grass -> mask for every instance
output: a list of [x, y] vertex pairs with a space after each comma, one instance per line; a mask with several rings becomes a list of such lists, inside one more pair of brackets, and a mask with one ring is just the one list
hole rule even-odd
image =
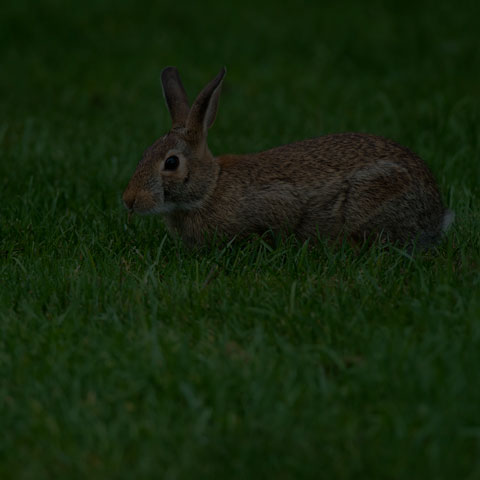
[[[480, 479], [480, 387], [477, 370], [480, 360], [480, 229], [479, 222], [480, 134], [478, 4], [349, 2], [321, 5], [317, 2], [195, 2], [159, 3], [140, 1], [63, 3], [45, 0], [33, 3], [20, 0], [2, 8], [0, 100], [0, 473], [1, 479], [84, 478], [303, 478]], [[119, 197], [144, 148], [167, 130], [170, 122], [161, 97], [159, 73], [168, 64], [178, 65], [191, 98], [225, 63], [229, 67], [218, 117], [209, 137], [213, 152], [249, 152], [333, 131], [366, 131], [390, 137], [418, 152], [432, 168], [448, 205], [456, 211], [457, 221], [445, 241], [433, 252], [411, 257], [401, 251], [333, 249], [323, 243], [312, 249], [288, 241], [272, 246], [257, 238], [242, 244], [193, 252], [167, 236], [160, 218], [138, 218], [128, 225]]]

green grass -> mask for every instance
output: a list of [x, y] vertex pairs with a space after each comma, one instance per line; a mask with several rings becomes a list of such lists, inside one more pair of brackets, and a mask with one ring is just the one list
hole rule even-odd
[[[2, 7], [0, 42], [0, 479], [84, 478], [183, 478], [480, 479], [480, 190], [480, 52], [478, 36], [479, 6], [473, 2], [343, 2], [206, 2], [88, 1], [74, 3], [18, 0]], [[191, 98], [225, 64], [228, 70], [217, 120], [209, 138], [213, 153], [254, 151], [333, 131], [367, 131], [392, 138], [418, 152], [432, 168], [447, 204], [457, 212], [456, 224], [438, 250], [412, 257], [399, 250], [333, 248], [322, 244], [310, 249], [288, 240], [273, 247], [259, 239], [231, 247], [191, 251], [167, 236], [160, 218], [137, 218], [129, 225], [119, 198], [143, 150], [170, 127], [160, 88], [160, 70], [167, 64], [178, 65]]]

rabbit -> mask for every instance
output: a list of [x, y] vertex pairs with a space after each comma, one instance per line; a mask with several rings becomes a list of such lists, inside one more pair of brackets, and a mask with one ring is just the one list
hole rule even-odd
[[176, 67], [166, 67], [161, 75], [164, 96], [172, 121], [172, 129], [146, 150], [123, 194], [124, 204], [130, 213], [162, 215], [170, 233], [180, 236], [187, 245], [200, 246], [213, 237], [229, 240], [270, 231], [281, 234], [292, 233], [301, 241], [322, 237], [330, 240], [347, 239], [355, 243], [378, 237], [398, 244], [428, 247], [437, 243], [454, 219], [454, 213], [445, 208], [432, 173], [423, 161], [408, 149], [390, 140], [375, 135], [360, 133], [330, 134], [289, 144], [258, 153], [239, 155], [228, 154], [215, 157], [207, 146], [207, 132], [215, 121], [222, 83], [226, 72], [225, 67], [203, 89], [190, 107]]

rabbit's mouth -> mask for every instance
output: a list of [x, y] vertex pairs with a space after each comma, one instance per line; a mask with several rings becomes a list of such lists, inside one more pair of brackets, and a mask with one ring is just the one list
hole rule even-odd
[[164, 188], [163, 193], [163, 204], [171, 203], [171, 197], [170, 193], [166, 190]]

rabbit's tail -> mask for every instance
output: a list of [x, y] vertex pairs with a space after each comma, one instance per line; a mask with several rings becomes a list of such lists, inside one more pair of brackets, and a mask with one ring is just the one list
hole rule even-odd
[[446, 209], [446, 210], [443, 217], [441, 230], [442, 228], [442, 234], [445, 234], [448, 230], [454, 221], [455, 217], [455, 213], [451, 210], [450, 209]]
[[447, 208], [444, 212], [440, 226], [437, 224], [434, 228], [425, 230], [421, 233], [416, 240], [416, 246], [422, 249], [428, 249], [438, 244], [449, 228], [453, 222], [455, 218], [455, 213]]

